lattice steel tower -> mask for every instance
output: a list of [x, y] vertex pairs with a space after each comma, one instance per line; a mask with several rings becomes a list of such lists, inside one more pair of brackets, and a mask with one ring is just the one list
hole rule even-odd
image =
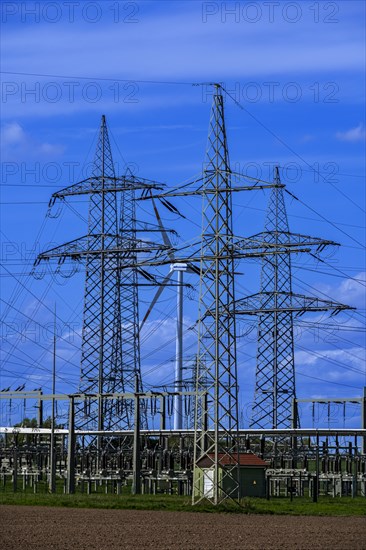
[[[264, 303], [273, 310], [263, 314], [259, 315], [256, 378], [254, 403], [252, 412], [251, 427], [256, 427], [265, 423], [267, 427], [275, 428], [290, 427], [291, 411], [292, 400], [295, 396], [294, 342], [292, 313], [290, 309], [292, 304], [291, 255], [287, 253], [263, 257], [261, 272], [261, 291]], [[283, 187], [276, 187], [271, 190], [267, 211], [264, 230], [266, 235], [266, 241], [272, 243], [277, 246], [288, 241], [289, 228], [284, 198]], [[280, 183], [278, 170], [276, 168], [274, 182]], [[263, 418], [263, 412], [268, 416]]]
[[237, 433], [238, 429], [238, 398], [235, 317], [232, 310], [235, 299], [234, 292], [234, 273], [231, 187], [229, 162], [224, 115], [224, 103], [220, 87], [216, 85], [211, 114], [202, 193], [203, 197], [203, 221], [200, 272], [199, 320], [198, 326], [199, 342], [197, 362], [205, 368], [198, 369], [197, 384], [197, 394], [203, 399], [206, 394], [206, 407], [196, 407], [195, 430], [195, 465], [203, 460], [208, 463], [204, 465], [210, 468], [213, 477], [209, 479], [196, 467], [193, 492], [193, 503], [197, 502], [203, 498], [207, 498], [215, 504], [228, 497], [239, 498]]
[[105, 118], [103, 115], [92, 172], [90, 178], [56, 193], [52, 196], [51, 205], [58, 199], [64, 199], [68, 196], [86, 194], [89, 198], [88, 235], [39, 255], [38, 260], [57, 258], [62, 262], [67, 258], [78, 261], [83, 260], [86, 268], [81, 357], [80, 394], [98, 394], [99, 398], [93, 398], [77, 404], [75, 424], [77, 428], [105, 430], [118, 429], [132, 429], [132, 400], [102, 399], [101, 394], [112, 393], [134, 392], [136, 376], [141, 391], [137, 266], [137, 252], [149, 253], [160, 248], [151, 243], [136, 238], [135, 191], [149, 192], [163, 187], [148, 180], [135, 177], [129, 172], [124, 176], [116, 177]]
[[264, 231], [258, 236], [269, 247], [273, 248], [274, 254], [263, 254], [261, 270], [261, 289], [259, 293], [237, 301], [236, 313], [258, 315], [258, 333], [256, 363], [255, 390], [250, 427], [264, 429], [289, 428], [297, 424], [297, 418], [293, 418], [293, 400], [296, 396], [294, 350], [293, 317], [306, 312], [332, 310], [334, 314], [345, 309], [349, 309], [347, 305], [293, 293], [292, 288], [291, 263], [291, 253], [310, 252], [315, 247], [319, 252], [327, 245], [337, 245], [333, 242], [289, 232], [289, 228], [284, 197], [284, 187], [280, 181], [278, 168], [275, 168], [274, 185], [271, 191], [268, 204]]
[[[89, 200], [89, 215], [87, 245], [88, 250], [99, 250], [97, 254], [86, 255], [86, 272], [84, 300], [80, 388], [81, 393], [105, 393], [114, 391], [125, 392], [125, 376], [122, 367], [121, 341], [120, 258], [119, 254], [109, 254], [108, 249], [117, 247], [119, 236], [117, 194], [105, 192], [107, 181], [115, 181], [115, 172], [105, 118], [103, 115], [91, 178], [99, 192], [91, 194]], [[77, 423], [102, 430], [112, 428], [116, 421], [115, 412], [109, 403], [99, 403], [97, 407], [93, 403], [88, 411], [78, 411], [76, 415]], [[139, 364], [134, 367], [139, 374]]]

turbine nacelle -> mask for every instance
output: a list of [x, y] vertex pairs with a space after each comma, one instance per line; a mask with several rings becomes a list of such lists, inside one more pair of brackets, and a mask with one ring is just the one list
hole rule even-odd
[[170, 264], [170, 272], [187, 272], [188, 270], [189, 269], [187, 264], [185, 263], [179, 263], [178, 262]]

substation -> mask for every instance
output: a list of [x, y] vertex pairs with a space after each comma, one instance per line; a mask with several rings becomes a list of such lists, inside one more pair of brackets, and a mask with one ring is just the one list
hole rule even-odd
[[[79, 393], [65, 394], [45, 393], [41, 389], [28, 391], [21, 386], [13, 392], [6, 388], [0, 392], [0, 404], [2, 412], [17, 407], [37, 408], [37, 418], [33, 426], [7, 425], [0, 426], [0, 491], [87, 493], [148, 494], [164, 493], [191, 496], [193, 505], [207, 499], [214, 504], [247, 496], [275, 497], [366, 496], [366, 393], [343, 399], [296, 399], [293, 317], [312, 312], [329, 312], [330, 316], [352, 308], [345, 304], [292, 292], [291, 258], [295, 254], [310, 254], [321, 257], [322, 250], [338, 243], [289, 231], [285, 201], [288, 192], [276, 169], [271, 183], [233, 172], [230, 167], [224, 115], [224, 89], [217, 83], [214, 90], [205, 163], [202, 178], [173, 190], [160, 183], [128, 173], [122, 176], [115, 173], [106, 121], [103, 115], [91, 177], [52, 194], [49, 207], [80, 194], [87, 198], [89, 211], [87, 235], [40, 253], [35, 260], [34, 274], [46, 262], [57, 270], [63, 265], [81, 264], [85, 270], [85, 284]], [[140, 354], [140, 331], [166, 284], [175, 287], [177, 296], [175, 387], [144, 391]], [[255, 316], [258, 325], [254, 400], [249, 427], [240, 426], [238, 400], [237, 320]], [[187, 249], [172, 246], [173, 229], [165, 228], [158, 210], [162, 206], [180, 216], [173, 197], [200, 195], [202, 202], [202, 231], [199, 239]], [[232, 217], [233, 195], [266, 190], [269, 199], [263, 232], [244, 238], [236, 235]], [[196, 272], [199, 289], [196, 356], [189, 374], [183, 367], [183, 292], [185, 272]], [[314, 429], [300, 426], [298, 407], [306, 401], [314, 408], [342, 406], [346, 417], [349, 404], [358, 407], [361, 422], [358, 428], [331, 428], [327, 423]], [[238, 299], [235, 289], [236, 264], [247, 258], [257, 259], [262, 267], [258, 293]], [[156, 287], [153, 302], [140, 320], [139, 285]], [[136, 204], [141, 201], [154, 212], [156, 223], [150, 224], [136, 219]], [[160, 282], [154, 275], [154, 266], [170, 266], [170, 273]], [[68, 421], [60, 423], [56, 411], [66, 411]], [[51, 409], [50, 419], [44, 418], [45, 403]]]

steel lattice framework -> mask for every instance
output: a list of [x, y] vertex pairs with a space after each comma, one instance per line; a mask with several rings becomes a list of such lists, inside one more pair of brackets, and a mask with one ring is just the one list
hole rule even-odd
[[[125, 391], [129, 391], [132, 387], [142, 392], [140, 353], [140, 332], [138, 300], [138, 273], [136, 269], [132, 267], [119, 270], [119, 285], [120, 291], [119, 302], [121, 309], [121, 326], [122, 332], [120, 352], [124, 384]], [[136, 192], [133, 187], [122, 194], [121, 201], [120, 232], [125, 243], [129, 243], [132, 251], [130, 258], [135, 266], [137, 262], [137, 254], [134, 250], [137, 236], [136, 231]], [[147, 427], [146, 421], [146, 417], [142, 414], [141, 423], [142, 428]], [[131, 423], [132, 409], [130, 412], [129, 423]]]
[[[273, 310], [259, 315], [255, 394], [252, 412], [251, 426], [262, 425], [263, 422], [272, 427], [289, 427], [292, 400], [295, 396], [294, 349], [292, 312], [287, 310], [292, 306], [291, 254], [277, 254], [270, 257], [264, 257], [262, 261], [261, 278], [261, 288], [263, 303], [267, 292], [266, 307]], [[273, 188], [271, 192], [265, 222], [265, 229], [268, 241], [278, 246], [288, 240], [289, 227], [282, 188]], [[280, 183], [277, 169], [274, 182]], [[280, 307], [284, 311], [277, 311]]]
[[[315, 246], [319, 251], [327, 245], [336, 243], [302, 235], [290, 234], [284, 198], [284, 189], [280, 181], [278, 168], [276, 168], [274, 181], [275, 185], [271, 191], [265, 221], [265, 229], [260, 238], [277, 250], [277, 254], [263, 254], [261, 272], [261, 292], [238, 301], [235, 308], [237, 313], [258, 315], [258, 330], [256, 372], [254, 402], [252, 408], [251, 428], [275, 429], [290, 428], [297, 419], [293, 419], [293, 400], [296, 396], [295, 379], [293, 316], [309, 311], [323, 311], [332, 310], [334, 314], [346, 309], [350, 309], [346, 305], [313, 297], [309, 297], [292, 293], [291, 260], [291, 252], [308, 251]], [[292, 247], [295, 243], [304, 246], [304, 251]]]
[[[164, 188], [155, 182], [138, 178], [129, 173], [122, 177], [116, 177], [106, 122], [104, 115], [102, 119], [91, 178], [59, 191], [52, 196], [51, 205], [58, 199], [64, 199], [69, 196], [83, 194], [89, 195], [88, 235], [40, 254], [37, 261], [55, 259], [62, 262], [68, 259], [84, 262], [86, 267], [81, 358], [80, 392], [84, 394], [99, 394], [98, 399], [91, 399], [76, 406], [76, 428], [105, 430], [118, 429], [131, 429], [133, 422], [132, 413], [133, 405], [131, 400], [103, 400], [101, 394], [131, 392], [135, 391], [137, 378], [138, 388], [142, 389], [140, 362], [137, 265], [137, 255], [142, 252], [146, 255], [160, 251], [162, 246], [136, 238], [135, 192], [139, 190], [145, 193]], [[142, 417], [142, 427], [146, 426]], [[120, 206], [118, 199], [121, 194]]]
[[[87, 247], [89, 251], [95, 247], [101, 252], [96, 255], [86, 255], [86, 270], [82, 340], [80, 389], [81, 393], [103, 393], [113, 391], [125, 391], [124, 374], [122, 370], [121, 337], [120, 276], [120, 259], [118, 254], [107, 255], [104, 251], [117, 246], [118, 232], [118, 215], [117, 194], [105, 192], [106, 178], [115, 178], [114, 166], [105, 118], [103, 116], [91, 178], [98, 178], [100, 193], [91, 194], [89, 200], [89, 214]], [[114, 408], [108, 405], [108, 409], [100, 401], [97, 406], [92, 402], [86, 415], [80, 410], [76, 412], [76, 422], [83, 425], [96, 426], [101, 430], [111, 427], [116, 423]], [[136, 365], [137, 371], [140, 365]]]
[[195, 430], [195, 465], [204, 457], [209, 460], [212, 477], [208, 491], [206, 477], [199, 468], [195, 468], [193, 503], [199, 502], [203, 498], [207, 498], [215, 504], [228, 497], [238, 499], [239, 493], [237, 432], [238, 434], [238, 389], [237, 378], [235, 317], [232, 310], [235, 301], [232, 218], [232, 203], [229, 161], [224, 116], [224, 103], [220, 87], [216, 85], [210, 121], [203, 189], [203, 223], [200, 270], [199, 321], [198, 325], [199, 343], [197, 363], [205, 367], [198, 370], [197, 381], [197, 397], [202, 399], [206, 394], [206, 407], [196, 407]]

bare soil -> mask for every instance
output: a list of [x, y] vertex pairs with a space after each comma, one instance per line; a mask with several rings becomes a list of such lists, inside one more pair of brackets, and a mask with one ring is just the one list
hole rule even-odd
[[333, 549], [366, 549], [366, 519], [359, 517], [326, 517], [250, 515], [146, 511], [52, 508], [5, 505], [0, 507], [0, 547], [4, 549], [101, 549], [105, 550], [133, 548], [150, 549], [226, 549]]

